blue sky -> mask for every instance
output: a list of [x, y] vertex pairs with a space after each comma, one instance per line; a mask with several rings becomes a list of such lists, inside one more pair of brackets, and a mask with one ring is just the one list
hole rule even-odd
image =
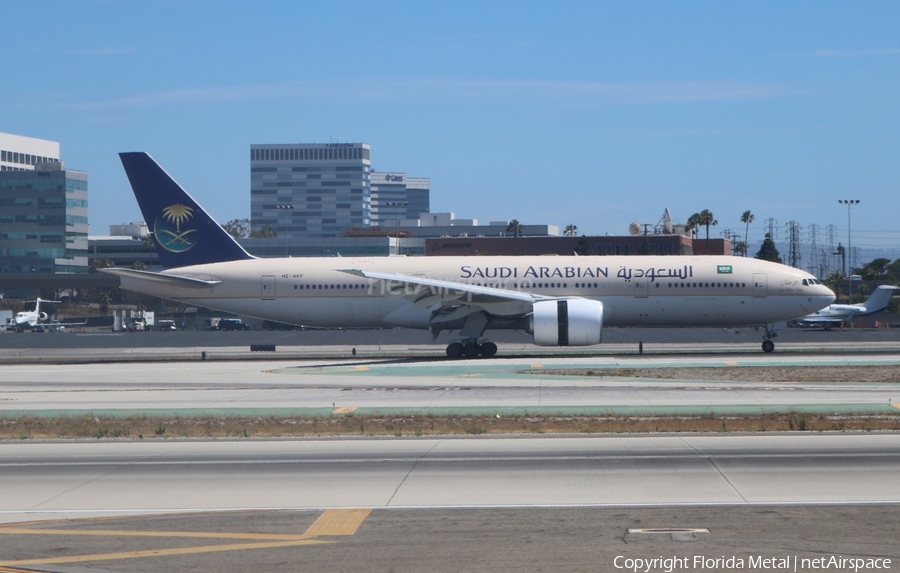
[[109, 224], [141, 219], [116, 153], [147, 150], [221, 221], [249, 216], [249, 148], [250, 144], [333, 141], [370, 143], [375, 169], [431, 178], [433, 212], [454, 211], [458, 217], [578, 226], [579, 233], [625, 234], [630, 222], [657, 223], [667, 206], [677, 223], [706, 208], [720, 221], [710, 235], [729, 229], [743, 234], [742, 211], [755, 213], [750, 239], [762, 239], [765, 218], [777, 219], [780, 239], [789, 220], [818, 225], [820, 244], [830, 223], [836, 226], [837, 240], [847, 242], [847, 211], [837, 199], [861, 199], [853, 211], [853, 245], [897, 249], [900, 171], [900, 2], [382, 2], [35, 1], [27, 5], [0, 0], [0, 9], [8, 16], [0, 42], [3, 64], [0, 98], [0, 131], [59, 141], [66, 166], [89, 173], [91, 232], [104, 235]]

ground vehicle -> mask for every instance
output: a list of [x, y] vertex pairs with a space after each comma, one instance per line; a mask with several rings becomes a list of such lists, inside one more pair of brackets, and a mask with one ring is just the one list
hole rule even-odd
[[173, 331], [177, 330], [175, 322], [172, 320], [157, 320], [154, 329], [160, 331]]
[[217, 329], [223, 331], [231, 331], [250, 330], [250, 326], [239, 319], [223, 318], [218, 321]]

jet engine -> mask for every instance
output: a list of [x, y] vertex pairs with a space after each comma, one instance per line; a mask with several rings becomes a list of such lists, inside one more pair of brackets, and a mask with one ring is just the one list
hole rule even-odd
[[47, 313], [46, 312], [43, 312], [39, 313], [38, 317], [40, 321], [47, 321], [49, 317]]
[[534, 338], [534, 344], [542, 346], [584, 346], [600, 344], [603, 318], [603, 306], [601, 302], [579, 298], [535, 302], [529, 326]]

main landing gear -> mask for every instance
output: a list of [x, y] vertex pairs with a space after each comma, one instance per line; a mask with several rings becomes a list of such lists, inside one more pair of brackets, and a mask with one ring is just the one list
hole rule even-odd
[[762, 350], [766, 353], [770, 353], [774, 351], [775, 345], [771, 338], [777, 337], [777, 333], [767, 325], [766, 328], [766, 334], [764, 335], [764, 339], [762, 343]]
[[453, 342], [448, 345], [446, 349], [446, 353], [449, 358], [474, 358], [479, 356], [487, 358], [492, 357], [496, 354], [498, 348], [496, 344], [486, 340], [478, 341], [478, 339], [462, 339]]

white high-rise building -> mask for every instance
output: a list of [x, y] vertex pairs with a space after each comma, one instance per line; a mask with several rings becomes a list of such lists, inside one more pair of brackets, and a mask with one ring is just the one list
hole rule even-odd
[[60, 162], [59, 142], [28, 137], [0, 132], [0, 171], [10, 171], [33, 170], [38, 163]]
[[59, 158], [59, 143], [0, 132], [0, 273], [28, 273], [87, 272], [88, 268], [88, 178], [86, 173], [65, 169]]

